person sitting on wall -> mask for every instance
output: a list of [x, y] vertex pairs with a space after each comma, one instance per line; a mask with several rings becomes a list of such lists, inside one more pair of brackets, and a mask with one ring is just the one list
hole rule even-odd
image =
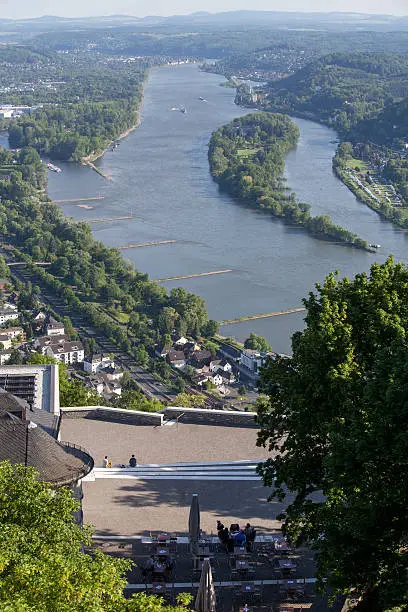
[[133, 468], [137, 466], [137, 462], [134, 454], [133, 453], [129, 461], [129, 466]]

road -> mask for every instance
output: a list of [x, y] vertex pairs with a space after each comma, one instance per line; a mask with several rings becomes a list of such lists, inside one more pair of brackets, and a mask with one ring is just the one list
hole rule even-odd
[[[167, 387], [155, 379], [153, 375], [142, 368], [135, 365], [134, 360], [126, 353], [122, 351], [107, 339], [97, 330], [82, 319], [81, 315], [69, 309], [63, 300], [49, 293], [49, 291], [39, 278], [29, 273], [25, 267], [19, 265], [18, 270], [13, 268], [13, 275], [23, 283], [30, 281], [34, 284], [39, 286], [41, 290], [41, 299], [44, 303], [49, 305], [60, 317], [68, 316], [72, 322], [75, 329], [79, 331], [82, 338], [94, 338], [101, 349], [105, 352], [112, 353], [115, 357], [115, 361], [124, 369], [128, 370], [132, 375], [134, 381], [144, 394], [149, 398], [153, 398], [165, 403], [174, 401], [176, 394]], [[10, 258], [10, 254], [6, 251], [1, 250], [2, 255], [4, 256], [7, 262]]]

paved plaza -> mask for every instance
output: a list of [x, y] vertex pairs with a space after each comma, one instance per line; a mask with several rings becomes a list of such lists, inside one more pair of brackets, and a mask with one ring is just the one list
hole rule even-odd
[[103, 459], [106, 454], [114, 465], [127, 463], [131, 454], [135, 454], [139, 464], [209, 461], [262, 460], [270, 456], [266, 449], [256, 447], [257, 429], [253, 427], [224, 427], [220, 426], [174, 423], [161, 427], [132, 425], [81, 418], [72, 419], [63, 417], [61, 431], [61, 440], [70, 440], [86, 448], [93, 457], [96, 466], [102, 466]]
[[[200, 574], [194, 574], [193, 559], [187, 543], [189, 512], [193, 493], [199, 496], [201, 531], [216, 545], [211, 554], [217, 593], [217, 612], [238, 611], [244, 602], [240, 597], [247, 584], [232, 574], [230, 557], [215, 536], [217, 519], [227, 526], [237, 522], [242, 528], [248, 522], [256, 528], [259, 540], [249, 559], [248, 579], [260, 606], [251, 605], [251, 610], [274, 610], [279, 601], [283, 601], [282, 583], [277, 580], [275, 563], [279, 563], [264, 547], [273, 547], [272, 539], [281, 538], [281, 522], [276, 518], [286, 507], [276, 501], [268, 502], [269, 491], [256, 473], [256, 465], [270, 456], [266, 449], [256, 447], [257, 431], [255, 427], [229, 427], [199, 424], [171, 423], [160, 427], [123, 424], [86, 418], [72, 418], [63, 417], [60, 439], [68, 439], [86, 448], [94, 457], [96, 468], [83, 482], [83, 509], [84, 523], [94, 525], [98, 545], [107, 553], [131, 559], [137, 564], [128, 576], [128, 592], [153, 589], [140, 570], [150, 553], [144, 539], [164, 532], [179, 539], [174, 557], [174, 567], [163, 588], [171, 601], [181, 591], [196, 593]], [[329, 610], [326, 600], [317, 597], [314, 591], [314, 552], [304, 549], [290, 553], [296, 565], [296, 577], [302, 590], [301, 601], [313, 603], [313, 611]], [[136, 455], [138, 466], [132, 469], [127, 466], [131, 453]], [[105, 454], [112, 462], [112, 468], [102, 468]], [[285, 506], [293, 497], [288, 496]]]

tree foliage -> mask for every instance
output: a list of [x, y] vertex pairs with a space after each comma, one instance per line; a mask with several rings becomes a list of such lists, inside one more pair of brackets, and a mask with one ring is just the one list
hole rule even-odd
[[369, 275], [359, 274], [352, 280], [339, 280], [333, 274], [304, 301], [307, 310], [305, 331], [293, 335], [293, 359], [279, 358], [269, 361], [261, 373], [260, 390], [269, 397], [258, 404], [258, 417], [261, 429], [258, 442], [278, 454], [265, 461], [260, 470], [266, 484], [272, 487], [272, 498], [284, 499], [288, 490], [295, 493], [295, 499], [288, 507], [285, 529], [295, 541], [309, 540], [317, 550], [318, 576], [327, 578], [334, 593], [349, 593], [353, 588], [362, 595], [361, 609], [377, 611], [400, 605], [407, 601], [408, 591], [407, 507], [408, 501], [408, 419], [406, 406], [408, 402], [408, 269], [390, 258], [383, 264], [374, 264]]
[[245, 340], [244, 344], [244, 348], [256, 350], [263, 352], [267, 352], [272, 350], [272, 348], [269, 344], [266, 339], [261, 336], [251, 332], [250, 337]]
[[68, 488], [52, 489], [50, 485], [39, 480], [37, 472], [32, 468], [1, 462], [0, 467], [0, 529], [2, 536], [0, 540], [0, 608], [8, 612], [86, 612], [175, 612], [183, 610], [181, 606], [173, 607], [163, 605], [163, 601], [142, 593], [130, 599], [125, 599], [123, 592], [126, 581], [124, 574], [131, 566], [129, 561], [117, 559], [104, 554], [92, 545], [92, 529], [82, 527], [74, 520], [74, 514], [78, 509], [78, 503]]

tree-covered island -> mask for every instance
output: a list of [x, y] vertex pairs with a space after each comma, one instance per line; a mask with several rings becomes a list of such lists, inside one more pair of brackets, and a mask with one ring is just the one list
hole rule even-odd
[[301, 226], [310, 234], [357, 248], [371, 250], [368, 243], [355, 234], [333, 223], [329, 216], [325, 215], [312, 217], [310, 213], [310, 205], [297, 201], [295, 194], [287, 187], [283, 176], [285, 155], [296, 145], [299, 135], [298, 127], [288, 116], [268, 113], [254, 113], [233, 121], [213, 133], [209, 145], [209, 158], [211, 174], [221, 187], [233, 195], [251, 206], [270, 213], [274, 217], [282, 218], [291, 225]]

